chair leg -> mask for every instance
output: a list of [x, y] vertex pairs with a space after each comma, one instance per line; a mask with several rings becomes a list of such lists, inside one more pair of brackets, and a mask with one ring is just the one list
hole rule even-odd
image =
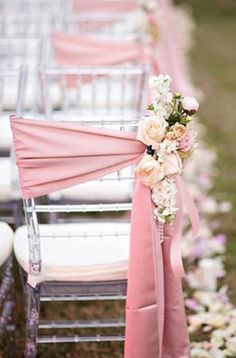
[[15, 227], [17, 228], [23, 224], [23, 211], [22, 204], [20, 200], [19, 200], [15, 203], [14, 210], [14, 217]]
[[26, 341], [25, 354], [25, 358], [32, 358], [36, 357], [37, 351], [37, 336], [38, 326], [40, 307], [40, 290], [37, 288], [32, 288], [32, 287], [28, 285], [27, 287], [28, 301], [28, 305], [26, 323]]

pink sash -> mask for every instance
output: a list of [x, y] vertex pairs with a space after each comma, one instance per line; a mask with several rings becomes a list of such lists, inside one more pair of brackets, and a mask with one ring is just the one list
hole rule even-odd
[[75, 12], [79, 14], [84, 13], [91, 13], [91, 8], [95, 14], [98, 13], [124, 13], [136, 10], [138, 7], [138, 0], [74, 0], [73, 3], [73, 8]]
[[[74, 35], [62, 33], [54, 33], [51, 38], [53, 46], [55, 59], [58, 66], [63, 67], [98, 66], [115, 66], [128, 63], [145, 64], [150, 64], [153, 74], [158, 75], [159, 70], [158, 69], [156, 54], [152, 47], [148, 44], [135, 41], [116, 41], [106, 40], [93, 36], [88, 36]], [[74, 76], [68, 76], [68, 86], [75, 86], [75, 80]]]
[[[176, 175], [176, 182], [178, 189], [178, 203], [180, 210], [174, 228], [166, 225], [164, 244], [160, 243], [157, 223], [153, 218], [153, 206], [149, 189], [136, 178], [134, 186], [131, 222], [131, 244], [128, 277], [128, 287], [126, 309], [126, 327], [125, 358], [172, 358], [189, 357], [189, 346], [181, 283], [182, 266], [179, 246], [182, 217], [182, 206], [186, 204], [195, 232], [198, 225], [198, 216], [193, 202], [181, 178]], [[146, 147], [140, 142], [136, 140], [136, 134], [131, 132], [124, 132], [80, 126], [75, 123], [28, 120], [12, 116], [11, 121], [21, 188], [23, 198], [36, 197], [102, 176], [138, 162], [145, 151]]]
[[113, 40], [115, 41], [101, 39], [95, 36], [89, 36], [75, 35], [63, 33], [54, 33], [52, 36], [52, 40], [56, 61], [59, 66], [68, 66], [72, 67], [85, 66], [110, 66], [130, 62], [147, 63], [149, 58], [147, 46], [136, 41], [123, 41]]

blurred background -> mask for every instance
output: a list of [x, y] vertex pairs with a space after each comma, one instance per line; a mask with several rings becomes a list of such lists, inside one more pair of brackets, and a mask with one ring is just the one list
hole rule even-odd
[[[236, 192], [235, 188], [236, 178], [236, 114], [236, 68], [235, 64], [236, 54], [235, 38], [236, 34], [236, 0], [175, 0], [173, 3], [177, 9], [182, 8], [187, 15], [188, 30], [191, 34], [188, 40], [191, 45], [187, 54], [188, 58], [191, 83], [196, 90], [196, 95], [200, 100], [200, 109], [198, 114], [201, 137], [201, 149], [195, 162], [197, 166], [196, 172], [200, 174], [197, 182], [198, 188], [192, 188], [196, 192], [201, 186], [205, 189], [200, 209], [202, 216], [202, 229], [200, 237], [195, 244], [189, 241], [187, 232], [183, 250], [184, 257], [188, 268], [188, 276], [185, 285], [185, 299], [192, 345], [191, 358], [213, 358], [236, 357], [236, 313], [235, 309], [236, 299], [236, 270], [235, 266], [236, 256]], [[123, 344], [113, 342], [109, 343], [43, 345], [39, 347], [39, 357], [92, 358], [123, 358]], [[53, 318], [58, 312], [63, 318], [79, 316], [93, 317], [95, 313], [102, 316], [111, 312], [119, 317], [124, 309], [124, 305], [120, 303], [111, 304], [98, 302], [95, 306], [89, 303], [69, 304], [60, 304], [51, 302], [47, 307], [42, 306], [42, 316], [48, 319]], [[14, 352], [14, 357], [20, 358], [24, 349], [24, 304], [22, 293], [22, 287], [17, 267], [13, 267], [16, 280], [16, 288], [13, 294], [16, 301], [14, 316], [16, 324], [15, 336], [17, 348]], [[8, 357], [9, 347], [6, 337], [0, 343], [0, 357]], [[190, 166], [190, 172], [186, 174], [191, 180], [195, 169]], [[201, 183], [207, 179], [207, 186]], [[213, 282], [213, 288], [206, 287]]]

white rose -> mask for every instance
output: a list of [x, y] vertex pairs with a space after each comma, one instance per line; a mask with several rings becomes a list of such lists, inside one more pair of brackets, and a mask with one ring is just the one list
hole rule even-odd
[[140, 122], [137, 135], [137, 139], [149, 146], [150, 144], [154, 148], [162, 141], [166, 133], [166, 128], [169, 124], [162, 118], [155, 117], [153, 116], [154, 117], [149, 117]]
[[182, 170], [182, 162], [177, 152], [168, 154], [164, 157], [164, 163], [163, 161], [165, 177], [166, 176], [169, 176], [177, 174], [181, 174]]
[[138, 176], [143, 184], [152, 188], [153, 187], [164, 178], [164, 169], [162, 165], [155, 159], [150, 155], [144, 155], [139, 163], [136, 168], [136, 172]]

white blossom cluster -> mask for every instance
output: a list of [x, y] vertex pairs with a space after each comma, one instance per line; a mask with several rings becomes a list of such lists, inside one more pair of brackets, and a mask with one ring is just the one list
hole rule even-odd
[[158, 160], [160, 163], [164, 162], [166, 155], [176, 151], [178, 147], [178, 146], [177, 142], [173, 140], [171, 141], [167, 139], [166, 139], [162, 141], [164, 142], [159, 143], [159, 145], [157, 149], [158, 153]]
[[176, 186], [173, 178], [164, 178], [161, 182], [159, 186], [154, 187], [152, 191], [152, 199], [156, 206], [157, 206], [154, 211], [154, 213], [155, 219], [159, 220], [161, 222], [165, 223], [168, 218], [169, 222], [173, 222], [174, 216], [177, 210], [176, 206]]
[[150, 76], [149, 80], [149, 84], [152, 94], [152, 103], [154, 107], [154, 109], [158, 117], [166, 119], [170, 115], [173, 108], [172, 103], [173, 98], [173, 94], [170, 91], [170, 84], [172, 80], [170, 76], [168, 75], [159, 75], [158, 77], [156, 76]]

